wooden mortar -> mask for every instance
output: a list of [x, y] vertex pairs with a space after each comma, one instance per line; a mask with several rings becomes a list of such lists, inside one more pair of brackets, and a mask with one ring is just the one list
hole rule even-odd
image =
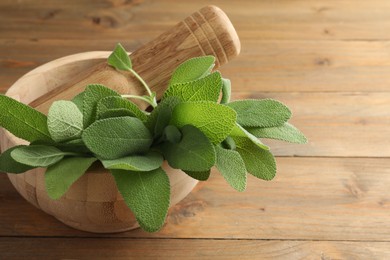
[[[66, 224], [77, 229], [91, 232], [104, 233], [120, 232], [133, 229], [139, 226], [132, 212], [126, 205], [117, 189], [112, 175], [98, 164], [92, 167], [79, 180], [75, 182], [64, 196], [58, 200], [53, 200], [49, 198], [45, 189], [44, 178], [45, 169], [40, 168], [31, 170], [22, 174], [8, 174], [9, 179], [18, 192], [29, 202]], [[135, 70], [148, 82], [152, 89], [158, 93], [158, 98], [162, 94], [166, 87], [174, 68], [187, 59], [197, 56], [212, 55], [216, 56], [216, 67], [220, 66], [238, 54], [240, 50], [240, 44], [236, 33], [228, 18], [218, 7], [208, 6], [188, 17], [173, 28], [131, 54]], [[121, 93], [134, 94], [144, 94], [144, 89], [140, 87], [139, 82], [126, 73], [120, 73], [106, 65], [107, 58], [110, 52], [88, 52], [64, 57], [45, 64], [22, 76], [5, 94], [24, 103], [32, 105], [42, 112], [46, 112], [53, 101], [61, 99], [70, 99], [84, 89], [86, 84], [97, 83], [103, 84], [116, 90]], [[163, 167], [169, 176], [171, 187], [171, 207], [187, 196], [198, 182], [181, 171], [170, 168], [165, 161]], [[2, 152], [13, 146], [28, 143], [10, 134], [5, 129], [1, 129], [0, 136]]]

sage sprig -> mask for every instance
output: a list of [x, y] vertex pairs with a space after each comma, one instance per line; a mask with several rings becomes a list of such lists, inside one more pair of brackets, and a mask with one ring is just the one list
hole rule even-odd
[[[231, 91], [231, 81], [224, 79], [218, 71], [213, 71], [215, 60], [213, 56], [197, 57], [184, 62], [175, 70], [160, 103], [157, 104], [156, 95], [134, 69], [130, 57], [119, 43], [108, 59], [108, 64], [117, 69], [131, 72], [144, 86], [146, 95], [142, 96], [120, 94], [105, 86], [97, 84], [89, 85], [70, 101], [57, 101], [53, 103], [47, 116], [7, 96], [0, 95], [0, 126], [17, 136], [30, 142], [30, 145], [15, 146], [0, 154], [0, 171], [10, 173], [20, 173], [39, 167], [46, 167], [45, 179], [47, 194], [53, 199], [60, 199], [67, 191], [88, 169], [94, 162], [100, 161], [105, 168], [110, 171], [125, 202], [135, 215], [141, 227], [148, 232], [155, 232], [163, 226], [169, 206], [170, 190], [169, 178], [162, 167], [164, 159], [173, 168], [179, 169], [193, 178], [204, 181], [209, 178], [211, 169], [214, 165], [230, 185], [239, 192], [246, 189], [247, 173], [264, 180], [271, 180], [276, 175], [276, 163], [269, 147], [263, 144], [258, 138], [269, 138], [298, 143], [306, 143], [306, 138], [299, 130], [287, 122], [291, 116], [291, 112], [284, 104], [272, 99], [230, 101]], [[128, 98], [142, 99], [154, 108], [150, 113], [143, 111]]]

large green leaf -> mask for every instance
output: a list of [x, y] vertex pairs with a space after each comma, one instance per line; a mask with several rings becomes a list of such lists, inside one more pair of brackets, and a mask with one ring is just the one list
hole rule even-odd
[[83, 102], [83, 116], [84, 128], [86, 128], [96, 120], [97, 105], [101, 99], [111, 96], [116, 96], [121, 97], [118, 93], [113, 90], [108, 88], [103, 85], [97, 84], [91, 84], [86, 87]]
[[171, 96], [179, 97], [181, 101], [210, 101], [217, 102], [220, 94], [222, 85], [222, 81], [221, 76], [219, 72], [215, 72], [200, 79], [193, 81], [171, 85], [164, 94], [164, 98]]
[[157, 232], [163, 225], [166, 217], [170, 202], [170, 186], [169, 179], [163, 169], [159, 168], [155, 170], [147, 172], [136, 172], [121, 170], [111, 170], [116, 182], [118, 189], [127, 205], [131, 209], [142, 229], [149, 232]]
[[132, 64], [129, 56], [126, 51], [120, 43], [118, 43], [115, 48], [114, 50], [108, 58], [108, 64], [119, 70], [129, 70], [132, 68]]
[[16, 149], [25, 146], [15, 146], [10, 148], [3, 152], [0, 156], [0, 172], [7, 173], [13, 173], [17, 174], [19, 173], [23, 173], [36, 167], [33, 167], [28, 165], [22, 164], [14, 160], [11, 156], [11, 152]]
[[137, 117], [129, 110], [121, 108], [116, 108], [118, 109], [109, 109], [105, 111], [98, 116], [98, 120], [110, 118], [117, 117]]
[[215, 59], [214, 56], [204, 56], [200, 57], [196, 57], [188, 60], [184, 62], [176, 68], [171, 78], [169, 85], [173, 85], [179, 83], [183, 83], [193, 81], [203, 77], [209, 74], [214, 66]]
[[186, 102], [178, 104], [173, 111], [171, 123], [179, 128], [185, 125], [193, 125], [202, 131], [209, 139], [212, 143], [217, 144], [223, 141], [230, 133], [235, 125], [236, 119], [236, 114], [234, 110], [224, 105], [217, 104], [209, 101], [203, 101], [201, 102]]
[[48, 114], [48, 129], [53, 140], [57, 142], [61, 142], [76, 139], [81, 136], [83, 129], [83, 116], [79, 109], [73, 102], [69, 101], [62, 100], [60, 101], [55, 101], [50, 108]]
[[227, 104], [230, 107], [234, 109], [237, 113], [237, 121], [241, 126], [248, 127], [270, 127], [282, 125], [284, 123], [291, 117], [291, 111], [285, 105], [278, 101], [270, 99], [264, 99], [260, 100], [241, 100], [232, 102]]
[[41, 145], [32, 145], [28, 146], [22, 146], [17, 148], [11, 152], [11, 157], [16, 161], [20, 163], [34, 167], [47, 167], [56, 163], [61, 160], [64, 156], [73, 154], [72, 153], [64, 152], [55, 147], [51, 146]]
[[133, 114], [138, 118], [143, 121], [145, 121], [147, 117], [145, 113], [144, 112], [140, 110], [138, 106], [132, 102], [119, 96], [110, 96], [100, 100], [97, 106], [97, 116], [98, 118], [108, 110], [117, 109], [125, 109], [132, 113]]
[[245, 164], [239, 153], [237, 151], [225, 149], [217, 145], [215, 148], [216, 150], [216, 167], [231, 187], [241, 192], [245, 190], [246, 186], [247, 174]]
[[6, 129], [16, 136], [30, 142], [39, 141], [45, 141], [49, 142], [52, 141], [47, 127], [47, 117], [43, 114], [24, 104], [4, 95], [0, 95], [0, 126]]
[[78, 180], [97, 159], [96, 158], [74, 157], [66, 158], [51, 166], [46, 170], [45, 176], [45, 180], [46, 190], [50, 198], [55, 199], [55, 200], [61, 198], [67, 191], [76, 180]]
[[134, 171], [150, 171], [158, 168], [162, 165], [163, 161], [163, 156], [158, 153], [154, 152], [150, 152], [144, 155], [134, 155], [112, 160], [102, 160], [103, 166], [107, 169], [118, 169]]
[[138, 118], [128, 117], [121, 117], [119, 118], [110, 118], [97, 121], [83, 131], [82, 138], [87, 147], [94, 153], [103, 159], [116, 159], [133, 154], [146, 152], [149, 148], [152, 142], [152, 137], [149, 131]]
[[265, 128], [247, 128], [248, 132], [259, 138], [265, 138], [276, 139], [294, 143], [298, 143], [300, 144], [307, 143], [307, 140], [303, 133], [301, 132], [296, 128], [292, 125], [288, 123], [286, 123], [280, 126]]
[[195, 172], [205, 171], [209, 170], [215, 163], [215, 154], [214, 147], [207, 137], [199, 130], [195, 127], [191, 125], [186, 125], [181, 128], [182, 138], [178, 143], [169, 142], [169, 141], [164, 142], [161, 146], [161, 150], [163, 151], [164, 157], [172, 168], [180, 169], [188, 171], [197, 171]]
[[232, 131], [230, 134], [230, 136], [235, 137], [235, 136], [247, 138], [253, 142], [255, 144], [261, 148], [267, 150], [269, 150], [269, 147], [264, 144], [255, 136], [250, 133], [238, 124], [236, 122], [236, 124], [232, 130]]
[[262, 149], [252, 142], [250, 139], [241, 137], [233, 137], [236, 144], [236, 149], [241, 156], [245, 164], [246, 169], [249, 173], [258, 178], [266, 180], [269, 180], [273, 179], [276, 173], [276, 163], [274, 158], [271, 152], [266, 150]]

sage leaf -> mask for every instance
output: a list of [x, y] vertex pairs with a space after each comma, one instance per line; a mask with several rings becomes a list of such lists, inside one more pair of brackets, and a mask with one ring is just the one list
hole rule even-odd
[[235, 137], [235, 136], [247, 138], [262, 149], [269, 150], [269, 147], [261, 142], [259, 139], [250, 133], [238, 124], [236, 122], [236, 124], [233, 128], [231, 134], [230, 132], [230, 136]]
[[214, 147], [207, 137], [200, 130], [195, 127], [191, 125], [186, 125], [181, 128], [182, 137], [179, 143], [174, 143], [167, 141], [162, 144], [161, 147], [164, 157], [172, 168], [185, 170], [186, 171], [206, 171], [210, 169], [215, 163], [215, 154]]
[[45, 173], [45, 184], [47, 193], [50, 198], [55, 200], [59, 199], [66, 193], [73, 183], [79, 179], [97, 159], [96, 158], [74, 157], [70, 157], [62, 160], [53, 165], [49, 166]]
[[166, 91], [163, 98], [170, 96], [174, 96], [180, 98], [181, 101], [210, 101], [217, 102], [221, 91], [222, 83], [221, 75], [219, 72], [215, 72], [207, 76], [197, 80], [184, 83], [180, 83], [171, 85]]
[[269, 180], [273, 179], [276, 173], [276, 163], [274, 158], [271, 152], [266, 150], [262, 149], [252, 142], [250, 139], [241, 137], [233, 137], [236, 144], [236, 149], [239, 153], [243, 160], [245, 164], [246, 170], [252, 175], [260, 179]]
[[114, 177], [119, 191], [128, 207], [131, 209], [142, 229], [148, 232], [156, 232], [163, 226], [168, 210], [170, 202], [170, 185], [168, 176], [163, 169], [159, 168], [152, 171], [146, 172], [136, 172], [121, 170], [111, 170], [112, 174]]
[[206, 135], [213, 144], [218, 144], [224, 140], [228, 136], [235, 125], [236, 119], [236, 115], [235, 111], [227, 106], [208, 101], [203, 101], [199, 102], [186, 102], [178, 104], [174, 109], [172, 115], [171, 124], [179, 127], [190, 124], [196, 127]]
[[278, 101], [270, 99], [264, 99], [260, 100], [241, 100], [232, 102], [227, 104], [230, 107], [234, 109], [237, 113], [237, 123], [244, 127], [270, 127], [282, 125], [291, 117], [291, 111], [285, 105]]
[[129, 110], [121, 108], [116, 108], [118, 109], [109, 109], [103, 112], [99, 115], [97, 119], [99, 120], [108, 118], [119, 117], [135, 117], [135, 114]]
[[48, 129], [50, 134], [52, 138], [55, 142], [62, 142], [74, 139], [80, 137], [83, 130], [83, 116], [79, 109], [73, 102], [69, 101], [62, 100], [60, 101], [55, 101], [51, 106], [48, 113]]
[[215, 56], [204, 56], [192, 58], [184, 62], [176, 68], [172, 75], [169, 85], [173, 85], [179, 83], [183, 83], [193, 81], [203, 77], [210, 73], [214, 66], [215, 60]]
[[208, 180], [211, 171], [209, 170], [205, 170], [207, 171], [184, 171], [186, 174], [195, 179], [200, 181], [204, 181]]
[[240, 155], [237, 151], [225, 149], [217, 145], [215, 146], [216, 154], [216, 167], [228, 183], [232, 187], [236, 190], [241, 192], [246, 189], [247, 173], [246, 167], [244, 162]]
[[146, 119], [145, 124], [148, 128], [150, 132], [157, 136], [161, 135], [164, 129], [169, 123], [172, 113], [173, 109], [182, 101], [176, 97], [171, 96], [173, 97], [168, 97], [162, 100]]
[[83, 114], [83, 105], [85, 92], [84, 91], [80, 93], [74, 97], [73, 98], [71, 101], [77, 106], [81, 113], [82, 112]]
[[98, 102], [97, 109], [97, 117], [101, 119], [103, 112], [104, 114], [107, 110], [116, 109], [125, 109], [132, 113], [133, 115], [143, 121], [145, 121], [147, 117], [145, 113], [144, 112], [140, 110], [138, 106], [132, 102], [119, 96], [109, 96], [102, 99]]
[[288, 123], [284, 123], [283, 125], [275, 127], [261, 128], [248, 128], [247, 130], [256, 137], [263, 138], [275, 139], [289, 142], [302, 144], [307, 143], [307, 139], [302, 132], [300, 132], [297, 128], [292, 125]]
[[231, 94], [231, 81], [228, 79], [222, 78], [222, 93], [221, 104], [225, 104], [230, 102]]
[[115, 91], [104, 86], [99, 84], [91, 84], [86, 87], [84, 96], [83, 105], [83, 116], [84, 128], [86, 128], [96, 120], [97, 109], [97, 105], [101, 99], [111, 96], [116, 96], [120, 97], [120, 95], [116, 92]]
[[47, 117], [43, 114], [26, 105], [15, 100], [7, 96], [0, 95], [0, 126], [6, 129], [14, 135], [27, 141], [32, 142], [37, 141], [41, 141], [52, 142], [47, 126]]
[[0, 156], [0, 172], [7, 173], [15, 173], [13, 174], [23, 173], [36, 167], [34, 167], [20, 163], [14, 160], [11, 156], [11, 152], [14, 150], [25, 146], [15, 146], [10, 148], [3, 152]]
[[182, 134], [179, 129], [175, 126], [171, 125], [168, 125], [164, 130], [164, 139], [172, 143], [178, 143], [180, 142], [182, 138]]
[[154, 152], [150, 152], [144, 155], [134, 155], [112, 160], [102, 160], [103, 166], [107, 169], [117, 169], [135, 171], [150, 171], [158, 168], [162, 165], [163, 161], [163, 156], [158, 153]]
[[108, 58], [108, 64], [112, 66], [118, 70], [129, 70], [132, 68], [132, 64], [129, 56], [123, 46], [119, 43], [118, 43], [115, 48], [114, 50]]
[[34, 167], [47, 167], [56, 163], [62, 159], [66, 155], [70, 155], [70, 153], [61, 151], [57, 148], [52, 146], [40, 145], [32, 145], [28, 146], [23, 146], [16, 149], [11, 152], [11, 157], [16, 161], [20, 163]]
[[146, 152], [149, 148], [152, 142], [152, 137], [149, 131], [138, 118], [128, 117], [122, 117], [118, 118], [110, 118], [97, 121], [92, 124], [86, 129], [83, 132], [82, 139], [88, 148], [95, 154], [104, 159], [115, 159], [127, 156], [127, 155]]

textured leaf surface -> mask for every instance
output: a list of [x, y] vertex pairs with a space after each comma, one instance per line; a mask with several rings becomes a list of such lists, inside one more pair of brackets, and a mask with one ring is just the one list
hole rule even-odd
[[86, 87], [84, 96], [83, 105], [83, 116], [84, 128], [86, 128], [96, 120], [97, 106], [98, 102], [102, 99], [106, 97], [112, 96], [116, 96], [120, 97], [120, 95], [116, 92], [102, 85], [98, 84], [91, 84]]
[[204, 181], [208, 180], [208, 179], [210, 176], [211, 171], [209, 170], [205, 171], [184, 171], [186, 174], [195, 179], [200, 181]]
[[183, 83], [196, 80], [205, 76], [209, 74], [214, 66], [215, 59], [214, 56], [205, 56], [201, 57], [197, 57], [187, 60], [177, 67], [172, 76], [170, 82], [170, 86], [178, 83]]
[[85, 92], [84, 91], [82, 92], [77, 95], [71, 100], [78, 108], [82, 113], [83, 111], [83, 105]]
[[47, 117], [43, 114], [24, 104], [4, 95], [0, 95], [0, 126], [6, 129], [16, 136], [30, 142], [39, 141], [46, 141], [50, 142], [51, 140], [50, 134], [47, 127]]
[[168, 141], [163, 143], [161, 147], [164, 157], [172, 168], [180, 169], [188, 171], [207, 171], [214, 165], [215, 161], [215, 154], [214, 147], [207, 137], [199, 130], [195, 127], [191, 125], [187, 125], [181, 128], [182, 137], [179, 143], [172, 143]]
[[238, 124], [236, 122], [236, 124], [233, 128], [232, 133], [231, 131], [230, 136], [235, 137], [235, 136], [247, 138], [253, 142], [255, 144], [261, 148], [267, 150], [269, 150], [269, 147], [261, 142], [257, 137], [253, 135], [246, 130]]
[[32, 145], [30, 146], [23, 146], [16, 149], [11, 152], [11, 157], [16, 161], [23, 164], [35, 167], [46, 167], [52, 165], [61, 160], [64, 156], [70, 153], [63, 152], [57, 148], [52, 146], [40, 145]]
[[187, 102], [178, 104], [173, 111], [171, 122], [171, 124], [175, 125], [180, 128], [185, 125], [191, 124], [198, 128], [208, 137], [210, 141], [216, 144], [221, 142], [228, 136], [235, 125], [236, 118], [236, 114], [234, 110], [224, 105], [217, 104], [213, 102], [202, 101], [204, 102]]
[[241, 192], [245, 190], [246, 186], [247, 175], [247, 171], [243, 160], [240, 155], [237, 151], [225, 149], [217, 145], [215, 148], [216, 152], [216, 167], [231, 187]]
[[97, 121], [83, 131], [82, 138], [87, 147], [94, 153], [103, 159], [115, 159], [136, 153], [142, 153], [148, 150], [152, 142], [152, 136], [148, 130], [138, 118], [128, 117], [121, 117], [119, 118], [110, 118]]
[[159, 103], [159, 104], [151, 113], [147, 118], [145, 124], [151, 132], [155, 135], [156, 135], [162, 134], [162, 132], [167, 125], [168, 125], [169, 121], [167, 123], [167, 118], [169, 118], [170, 119], [172, 112], [176, 105], [180, 103], [182, 101], [176, 97], [168, 97], [164, 99]]
[[165, 172], [160, 168], [147, 172], [136, 172], [120, 170], [111, 170], [116, 182], [118, 189], [127, 205], [131, 209], [142, 229], [149, 232], [156, 232], [163, 226], [167, 213], [170, 201], [170, 186], [169, 179]]
[[145, 121], [147, 117], [145, 113], [139, 109], [137, 105], [130, 101], [119, 96], [110, 96], [100, 100], [97, 106], [97, 114], [98, 118], [100, 116], [108, 110], [115, 109], [125, 109], [132, 113], [138, 118], [143, 121]]
[[228, 79], [222, 78], [222, 93], [221, 104], [225, 104], [230, 102], [231, 94], [231, 81]]
[[0, 172], [7, 173], [22, 173], [29, 170], [36, 168], [28, 165], [22, 164], [14, 160], [11, 156], [11, 152], [16, 149], [25, 146], [14, 146], [3, 152], [0, 156]]
[[250, 133], [259, 138], [265, 138], [276, 139], [289, 142], [302, 144], [307, 143], [307, 140], [303, 133], [301, 132], [296, 128], [292, 125], [288, 123], [286, 123], [282, 125], [283, 126], [264, 128], [249, 128], [247, 129]]
[[118, 43], [115, 48], [114, 50], [108, 58], [108, 64], [119, 70], [129, 70], [132, 68], [132, 64], [130, 58], [127, 53], [126, 51], [120, 43]]
[[291, 111], [285, 105], [278, 101], [269, 99], [263, 99], [261, 100], [241, 100], [232, 102], [227, 104], [230, 107], [234, 109], [237, 113], [237, 121], [241, 126], [248, 127], [270, 127], [283, 125], [291, 116]]
[[80, 137], [83, 129], [83, 116], [79, 109], [73, 102], [61, 100], [53, 103], [49, 110], [48, 115], [48, 129], [51, 136], [53, 140], [57, 142], [61, 142], [73, 139]]
[[210, 101], [217, 102], [220, 94], [222, 85], [222, 81], [221, 76], [219, 72], [215, 72], [207, 76], [197, 80], [189, 82], [176, 84], [170, 86], [164, 94], [164, 99], [165, 97], [174, 96], [180, 98], [181, 101]]
[[134, 113], [126, 109], [120, 108], [116, 109], [109, 109], [100, 114], [97, 118], [99, 120], [108, 118], [119, 117], [135, 117]]
[[266, 180], [270, 180], [273, 179], [276, 173], [276, 163], [274, 158], [271, 152], [262, 149], [255, 144], [247, 138], [238, 137], [234, 137], [235, 142], [237, 147], [236, 149], [239, 153], [244, 161], [246, 169], [249, 173], [258, 178]]
[[62, 197], [76, 180], [78, 180], [97, 159], [95, 158], [72, 157], [70, 158], [66, 158], [51, 166], [46, 170], [45, 176], [45, 180], [46, 190], [50, 198], [54, 199], [58, 199]]
[[128, 156], [121, 158], [113, 160], [102, 160], [103, 165], [107, 169], [118, 169], [134, 171], [150, 171], [159, 168], [163, 162], [163, 157], [159, 153], [151, 152], [144, 155], [138, 155]]

